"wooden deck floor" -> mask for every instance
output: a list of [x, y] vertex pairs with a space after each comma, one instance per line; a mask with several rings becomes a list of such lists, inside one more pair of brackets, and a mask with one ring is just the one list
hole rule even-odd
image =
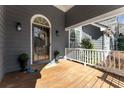
[[39, 70], [37, 73], [33, 74], [19, 72], [15, 72], [7, 74], [4, 79], [0, 84], [0, 87], [28, 87], [45, 88], [110, 88], [117, 87], [115, 88], [124, 87], [124, 77], [121, 77], [116, 75], [101, 71], [97, 69], [87, 66], [82, 65], [82, 64], [70, 61], [65, 60], [61, 60], [56, 66], [50, 67], [49, 68], [45, 66], [41, 71], [41, 67], [42, 68], [39, 64], [39, 66], [35, 66], [35, 68], [39, 68]]

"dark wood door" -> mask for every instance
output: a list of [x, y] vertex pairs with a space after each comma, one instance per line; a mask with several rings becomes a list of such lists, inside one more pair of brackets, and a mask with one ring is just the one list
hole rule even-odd
[[33, 23], [33, 27], [32, 25], [33, 29], [33, 32], [32, 30], [33, 34], [33, 62], [35, 62], [33, 63], [40, 62], [44, 61], [49, 60], [49, 28], [41, 26], [35, 25]]

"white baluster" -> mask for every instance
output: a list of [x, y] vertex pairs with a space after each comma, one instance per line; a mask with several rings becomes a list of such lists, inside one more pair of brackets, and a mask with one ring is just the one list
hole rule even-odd
[[119, 69], [120, 71], [120, 52], [118, 50], [118, 59], [119, 65], [118, 63]]
[[113, 58], [114, 64], [114, 70], [116, 67], [115, 56], [116, 54], [113, 50], [113, 56], [114, 60]]
[[85, 61], [84, 65], [86, 66], [86, 50], [84, 50], [85, 54], [84, 56], [85, 58], [84, 63]]
[[111, 68], [111, 53], [109, 51], [109, 68]]
[[87, 49], [87, 56], [86, 54], [87, 60], [87, 64], [89, 60], [88, 61], [89, 55], [89, 51]]

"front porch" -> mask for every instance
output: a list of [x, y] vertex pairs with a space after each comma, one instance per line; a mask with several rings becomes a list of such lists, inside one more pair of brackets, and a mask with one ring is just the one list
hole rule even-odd
[[72, 61], [62, 59], [58, 64], [52, 67], [48, 67], [47, 65], [41, 65], [33, 66], [33, 68], [38, 68], [39, 70], [38, 72], [34, 74], [30, 74], [19, 72], [15, 72], [9, 73], [5, 76], [4, 80], [0, 83], [0, 87], [25, 87], [50, 88], [93, 88], [91, 87], [98, 88], [109, 88], [114, 87], [118, 88], [120, 87], [124, 87], [124, 78], [120, 76], [106, 72], [99, 70], [95, 68], [93, 68], [89, 66], [84, 66], [83, 64], [74, 62]]

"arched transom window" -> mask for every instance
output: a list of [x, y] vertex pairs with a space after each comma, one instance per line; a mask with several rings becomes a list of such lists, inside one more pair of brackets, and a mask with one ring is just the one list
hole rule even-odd
[[45, 18], [41, 17], [36, 17], [33, 22], [35, 24], [42, 25], [43, 26], [50, 27], [48, 22]]

